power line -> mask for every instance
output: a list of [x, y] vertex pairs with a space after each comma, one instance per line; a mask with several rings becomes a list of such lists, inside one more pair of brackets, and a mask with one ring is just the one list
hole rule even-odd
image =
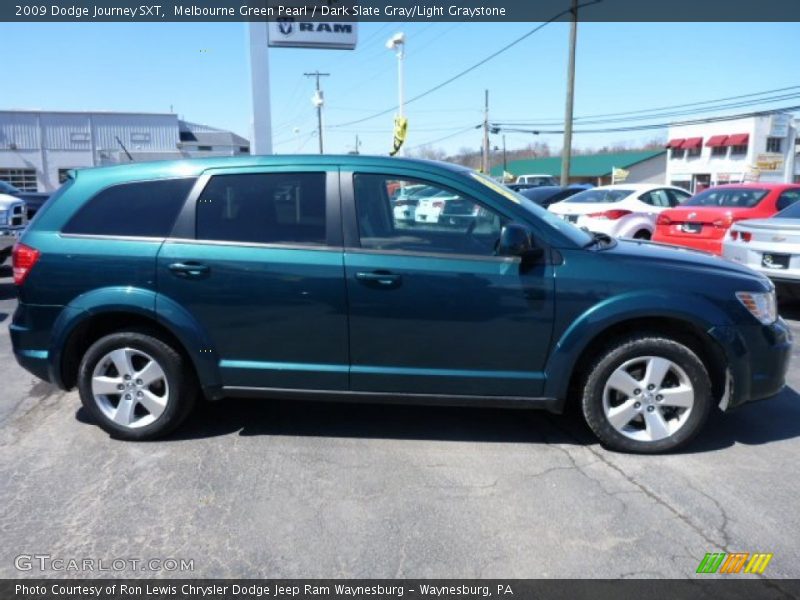
[[[563, 16], [572, 12], [573, 8], [571, 7], [560, 12], [549, 19], [485, 58], [435, 86], [405, 101], [406, 105], [425, 97], [458, 79], [500, 55]], [[357, 124], [394, 112], [398, 107], [397, 105], [363, 118], [343, 123], [332, 125], [329, 127], [336, 128]], [[578, 8], [586, 7], [602, 2], [602, 0], [591, 0], [583, 4], [578, 5]]]
[[[800, 105], [796, 105], [767, 110], [752, 112], [748, 113], [675, 122], [676, 121], [626, 127], [609, 128], [587, 129], [575, 130], [575, 133], [605, 133], [639, 131], [643, 131], [657, 129], [664, 129], [671, 126], [678, 126], [700, 124], [733, 120], [744, 118], [767, 115], [780, 112], [790, 112], [800, 110]], [[503, 131], [521, 133], [544, 134], [559, 134], [564, 133], [562, 129], [549, 130], [516, 128], [493, 124], [493, 129], [497, 132]]]
[[[691, 107], [739, 100], [772, 94], [800, 89], [800, 85], [734, 96], [716, 99], [645, 109], [612, 113], [579, 116], [574, 118], [575, 121], [583, 121], [587, 124], [589, 119], [596, 119], [619, 116], [624, 117], [649, 113], [653, 113]], [[508, 120], [504, 122], [522, 125], [540, 125], [545, 126], [563, 124], [563, 119], [548, 117], [539, 119], [525, 120]], [[758, 99], [749, 101], [755, 104], [771, 101], [768, 99]], [[719, 107], [710, 107], [709, 110], [715, 110]], [[653, 118], [659, 115], [648, 115]], [[704, 111], [693, 111], [699, 113]]]
[[413, 150], [425, 146], [441, 142], [446, 140], [457, 136], [472, 130], [478, 129], [483, 125], [479, 124], [478, 125], [467, 127], [456, 132], [452, 134], [438, 138], [433, 140], [429, 140], [425, 142], [409, 147], [408, 150]]

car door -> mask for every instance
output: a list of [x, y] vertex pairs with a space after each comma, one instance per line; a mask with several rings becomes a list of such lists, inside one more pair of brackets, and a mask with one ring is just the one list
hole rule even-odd
[[[348, 292], [352, 391], [456, 395], [535, 397], [542, 395], [544, 368], [552, 335], [554, 279], [552, 266], [548, 260], [524, 270], [518, 258], [494, 256], [494, 250], [502, 225], [510, 219], [497, 207], [480, 201], [451, 184], [402, 173], [387, 174], [366, 169], [342, 175], [346, 283]], [[402, 222], [392, 217], [389, 189], [400, 186], [424, 183], [449, 193], [454, 209], [443, 212], [437, 223]]]
[[337, 170], [323, 167], [306, 166], [255, 170], [223, 169], [208, 172], [202, 177], [180, 215], [172, 238], [165, 242], [158, 256], [159, 314], [181, 307], [211, 341], [212, 347], [201, 351], [216, 353], [224, 386], [229, 389], [256, 388], [284, 388], [346, 390], [348, 383], [348, 358], [346, 300], [343, 272]]

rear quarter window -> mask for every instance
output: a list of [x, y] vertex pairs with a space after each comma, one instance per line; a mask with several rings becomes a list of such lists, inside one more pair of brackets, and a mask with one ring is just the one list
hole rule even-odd
[[181, 178], [120, 184], [103, 189], [82, 206], [62, 230], [62, 233], [98, 235], [151, 237], [166, 237], [170, 233], [177, 215], [194, 183], [195, 178]]

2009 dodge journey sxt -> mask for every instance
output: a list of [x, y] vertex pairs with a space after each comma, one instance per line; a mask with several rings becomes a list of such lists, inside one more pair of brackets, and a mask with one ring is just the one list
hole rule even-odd
[[[17, 361], [30, 372], [65, 389], [78, 387], [83, 404], [100, 426], [116, 437], [141, 440], [164, 435], [180, 424], [200, 394], [210, 399], [240, 396], [529, 407], [561, 412], [568, 401], [579, 403], [588, 425], [607, 447], [648, 454], [678, 448], [697, 434], [715, 404], [724, 410], [776, 394], [783, 386], [792, 343], [787, 325], [777, 316], [774, 288], [767, 278], [717, 257], [640, 241], [616, 241], [580, 230], [483, 175], [455, 165], [381, 157], [291, 156], [226, 158], [116, 166], [76, 172], [40, 211], [13, 251], [13, 269], [20, 300], [10, 328]], [[413, 197], [434, 209], [415, 219]]]

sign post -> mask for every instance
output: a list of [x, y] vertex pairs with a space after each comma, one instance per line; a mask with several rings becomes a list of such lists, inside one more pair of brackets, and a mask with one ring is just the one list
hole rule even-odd
[[264, 21], [254, 21], [249, 23], [250, 60], [252, 101], [252, 130], [251, 149], [253, 155], [273, 154], [272, 141], [272, 134], [268, 45], [268, 23]]

